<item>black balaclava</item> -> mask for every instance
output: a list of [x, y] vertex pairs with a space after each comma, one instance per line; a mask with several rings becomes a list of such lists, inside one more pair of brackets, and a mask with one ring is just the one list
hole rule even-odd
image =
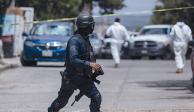
[[92, 26], [88, 26], [87, 28], [79, 28], [78, 30], [79, 34], [80, 34], [85, 37], [88, 37], [88, 35], [92, 34], [92, 33], [94, 29]]

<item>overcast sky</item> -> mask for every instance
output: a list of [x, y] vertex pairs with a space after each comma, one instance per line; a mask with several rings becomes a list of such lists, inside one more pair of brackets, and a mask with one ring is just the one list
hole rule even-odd
[[[128, 27], [128, 29], [133, 29], [137, 27], [137, 26], [139, 27], [145, 25], [150, 24], [150, 17], [152, 14], [152, 12], [148, 13], [143, 13], [143, 14], [141, 13], [136, 15], [136, 12], [135, 15], [134, 12], [148, 11], [152, 11], [150, 10], [154, 9], [155, 5], [159, 3], [158, 0], [124, 0], [124, 4], [127, 6], [122, 9], [114, 12], [117, 14], [121, 14], [122, 15], [122, 13], [133, 13], [133, 14], [130, 14], [126, 16], [127, 15], [123, 16], [119, 16], [122, 20], [121, 23]], [[105, 21], [110, 24], [114, 21], [114, 17], [110, 17], [107, 19], [99, 19], [99, 21], [103, 21], [107, 20]], [[93, 14], [95, 15], [99, 15], [99, 7], [94, 7]], [[96, 20], [98, 20], [97, 18]]]
[[[124, 4], [127, 6], [122, 9], [117, 11], [114, 12], [117, 13], [126, 13], [139, 11], [152, 10], [158, 2], [157, 1], [159, 0], [124, 0]], [[99, 9], [98, 7], [94, 7], [93, 14], [95, 15], [97, 14], [98, 16]]]
[[116, 11], [116, 13], [120, 13], [131, 12], [132, 10], [132, 12], [136, 11], [134, 12], [139, 11], [150, 10], [154, 8], [157, 3], [158, 0], [124, 0], [124, 4], [127, 6], [122, 9], [118, 11]]

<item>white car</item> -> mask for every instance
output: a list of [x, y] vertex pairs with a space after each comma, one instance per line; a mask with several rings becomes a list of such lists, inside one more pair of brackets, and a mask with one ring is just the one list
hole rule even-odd
[[172, 40], [169, 35], [172, 27], [172, 25], [146, 25], [148, 26], [144, 26], [140, 31], [139, 35], [135, 37], [132, 44], [131, 45], [130, 52], [130, 56], [133, 58], [140, 58], [143, 56], [149, 56], [150, 59], [154, 59], [157, 57], [159, 57], [163, 59], [167, 59], [171, 58], [173, 53], [172, 52]]

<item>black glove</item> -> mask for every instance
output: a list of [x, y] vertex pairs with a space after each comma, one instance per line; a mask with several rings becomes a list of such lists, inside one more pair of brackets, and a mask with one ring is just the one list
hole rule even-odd
[[194, 47], [194, 40], [190, 41], [189, 41], [188, 45]]

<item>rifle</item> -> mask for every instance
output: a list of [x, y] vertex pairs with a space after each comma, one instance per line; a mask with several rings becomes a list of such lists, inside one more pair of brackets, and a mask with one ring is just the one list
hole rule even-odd
[[101, 67], [99, 71], [95, 71], [92, 75], [93, 76], [88, 76], [91, 78], [89, 79], [98, 84], [100, 84], [100, 81], [96, 78], [99, 77], [97, 76], [104, 75], [104, 71], [102, 69]]
[[[90, 80], [94, 81], [95, 83], [100, 84], [100, 81], [96, 78], [100, 75], [103, 75], [104, 73], [102, 69], [98, 70], [100, 71], [95, 71], [91, 77], [90, 76]], [[74, 103], [79, 101], [84, 94], [80, 91], [78, 95], [75, 96], [75, 100], [74, 101], [71, 105], [72, 107], [74, 104]]]
[[74, 103], [79, 101], [84, 94], [80, 91], [78, 95], [75, 96], [75, 100], [74, 101], [71, 105], [72, 107], [74, 104]]

